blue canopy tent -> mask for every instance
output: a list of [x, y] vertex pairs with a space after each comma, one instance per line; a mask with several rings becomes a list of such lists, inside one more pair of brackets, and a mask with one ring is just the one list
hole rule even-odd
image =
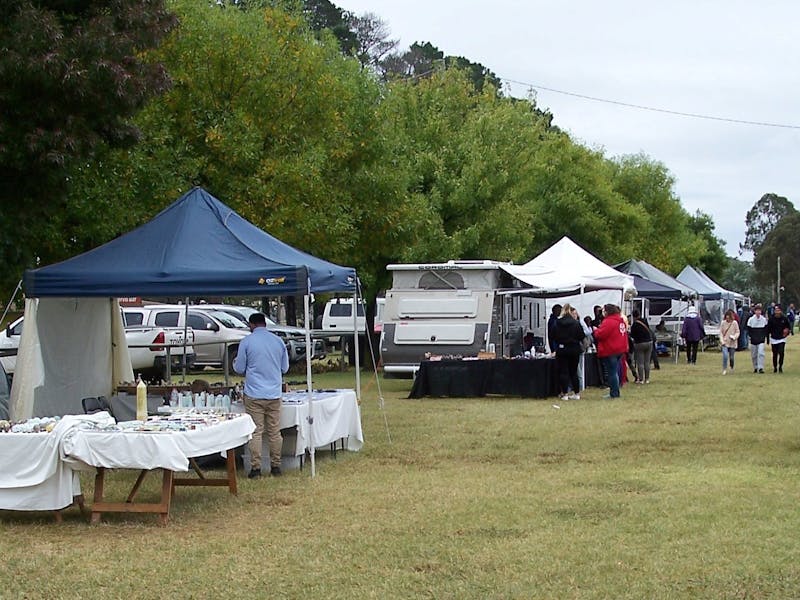
[[194, 188], [142, 226], [97, 248], [63, 262], [26, 272], [24, 276], [26, 297], [96, 297], [226, 295], [283, 295], [287, 296], [327, 292], [355, 292], [357, 275], [353, 268], [339, 266], [300, 251], [257, 228], [203, 189]]
[[[26, 295], [26, 318], [19, 353], [10, 409], [14, 418], [81, 412], [80, 397], [110, 395], [116, 383], [133, 380], [117, 298], [133, 296], [256, 295], [304, 296], [307, 348], [311, 348], [309, 306], [310, 295], [315, 292], [357, 292], [356, 269], [333, 264], [291, 247], [254, 226], [202, 188], [194, 188], [145, 224], [97, 248], [57, 264], [27, 271], [23, 276]], [[307, 355], [307, 374], [310, 403], [311, 391], [310, 351]]]

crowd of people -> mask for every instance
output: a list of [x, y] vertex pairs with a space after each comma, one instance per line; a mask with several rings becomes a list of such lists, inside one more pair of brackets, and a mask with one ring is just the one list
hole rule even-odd
[[[579, 400], [582, 386], [581, 355], [594, 344], [600, 365], [602, 383], [610, 389], [605, 398], [619, 398], [621, 385], [632, 377], [635, 384], [650, 384], [651, 365], [659, 369], [656, 347], [656, 334], [636, 308], [627, 318], [615, 304], [594, 307], [594, 317], [587, 316], [581, 319], [576, 309], [568, 304], [563, 305], [555, 304], [547, 324], [550, 349], [555, 356], [559, 395], [562, 400]], [[734, 372], [736, 351], [749, 349], [754, 373], [763, 375], [765, 366], [765, 346], [771, 346], [773, 373], [783, 373], [786, 339], [794, 333], [795, 309], [791, 303], [785, 313], [779, 304], [771, 303], [765, 316], [761, 304], [735, 310], [727, 310], [719, 327], [719, 341], [722, 358], [722, 375]], [[686, 363], [696, 365], [698, 349], [707, 334], [702, 318], [695, 306], [690, 306], [681, 325], [680, 334], [686, 350]]]

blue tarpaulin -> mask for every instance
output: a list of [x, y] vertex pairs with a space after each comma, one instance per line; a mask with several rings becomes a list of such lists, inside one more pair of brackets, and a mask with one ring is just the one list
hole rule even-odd
[[57, 264], [26, 271], [23, 279], [27, 297], [59, 296], [64, 297], [192, 296], [197, 295], [237, 296], [300, 295], [310, 292], [354, 292], [356, 283], [355, 269], [334, 264], [300, 251], [259, 229], [202, 188], [194, 188], [145, 224], [97, 248]]

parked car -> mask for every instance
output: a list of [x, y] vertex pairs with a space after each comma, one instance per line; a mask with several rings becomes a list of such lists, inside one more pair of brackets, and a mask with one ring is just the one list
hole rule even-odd
[[9, 420], [10, 400], [10, 381], [8, 376], [4, 370], [2, 364], [0, 364], [0, 419]]
[[374, 319], [373, 330], [375, 334], [380, 335], [382, 331], [383, 327], [383, 317], [385, 305], [385, 297], [376, 298], [375, 314]]
[[[128, 344], [132, 367], [135, 374], [141, 373], [144, 378], [151, 380], [164, 379], [166, 375], [166, 360], [169, 353], [172, 369], [176, 370], [182, 367], [184, 350], [184, 329], [144, 326], [133, 316], [129, 322], [123, 311], [126, 340]], [[0, 335], [0, 351], [13, 351], [12, 355], [0, 357], [0, 361], [8, 374], [13, 375], [16, 365], [16, 351], [18, 350], [24, 323], [24, 317], [20, 317], [9, 325]], [[185, 348], [187, 367], [191, 367], [195, 358], [193, 346], [194, 335], [190, 330]], [[166, 346], [170, 346], [168, 354]]]
[[19, 317], [0, 332], [0, 350], [7, 351], [15, 351], [7, 356], [0, 356], [0, 363], [4, 368], [6, 373], [13, 374], [15, 370], [16, 360], [16, 351], [19, 346], [20, 338], [23, 328], [24, 317]]
[[183, 329], [192, 329], [194, 336], [195, 366], [200, 367], [210, 366], [215, 367], [222, 367], [226, 359], [226, 345], [228, 366], [232, 372], [232, 363], [238, 349], [238, 344], [249, 332], [249, 328], [237, 318], [222, 312], [189, 307], [188, 314], [184, 305], [148, 305], [140, 307], [126, 307], [122, 309], [127, 323], [134, 322], [147, 326], [163, 327]]
[[[334, 298], [326, 303], [323, 314], [322, 323], [322, 329], [327, 332], [334, 332], [343, 331], [352, 334], [354, 325], [353, 316], [353, 298]], [[361, 333], [365, 331], [366, 325], [365, 308], [362, 300], [358, 307], [356, 322], [357, 330]]]
[[[305, 329], [277, 324], [266, 316], [266, 328], [285, 341], [291, 363], [305, 360]], [[195, 306], [202, 309], [222, 311], [239, 319], [246, 325], [251, 314], [259, 311], [251, 307], [222, 304], [201, 304]], [[326, 356], [324, 340], [317, 338], [312, 338], [313, 350], [312, 358], [322, 358]]]
[[159, 380], [166, 379], [167, 371], [166, 367], [168, 355], [170, 362], [170, 372], [175, 373], [184, 367], [184, 349], [186, 358], [186, 369], [193, 368], [196, 358], [194, 347], [195, 335], [191, 328], [186, 331], [187, 343], [184, 347], [184, 329], [180, 328], [128, 326], [126, 322], [125, 333], [134, 374], [140, 374], [147, 380]]

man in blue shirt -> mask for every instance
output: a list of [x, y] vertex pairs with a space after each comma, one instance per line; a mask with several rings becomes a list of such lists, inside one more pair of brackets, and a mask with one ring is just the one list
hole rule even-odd
[[271, 474], [276, 476], [280, 474], [282, 438], [280, 431], [280, 421], [281, 399], [283, 387], [282, 376], [289, 368], [288, 352], [284, 343], [280, 338], [266, 329], [266, 321], [264, 313], [252, 313], [248, 319], [251, 333], [241, 341], [233, 365], [235, 371], [245, 376], [244, 394], [245, 410], [253, 418], [256, 428], [249, 443], [251, 458], [250, 478], [256, 478], [261, 476], [261, 463], [262, 435], [266, 427], [270, 454]]

